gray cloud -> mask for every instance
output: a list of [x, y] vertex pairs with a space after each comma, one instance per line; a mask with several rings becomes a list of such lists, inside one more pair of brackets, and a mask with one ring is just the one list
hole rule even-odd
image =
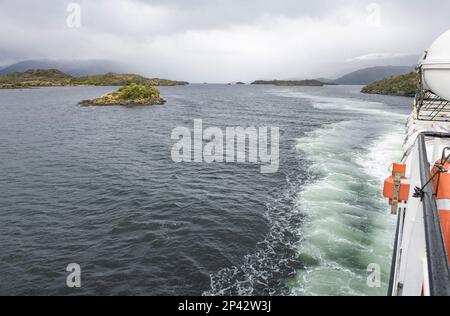
[[68, 1], [46, 0], [37, 1], [3, 0], [0, 4], [0, 65], [25, 59], [42, 58], [67, 59], [106, 59], [126, 62], [146, 75], [190, 80], [195, 82], [210, 81], [222, 82], [263, 78], [300, 78], [324, 76], [334, 76], [352, 67], [348, 64], [355, 61], [355, 67], [363, 61], [369, 63], [375, 59], [378, 64], [385, 59], [419, 53], [430, 44], [433, 39], [450, 27], [448, 16], [450, 2], [446, 0], [417, 1], [376, 1], [374, 6], [368, 6], [375, 1], [357, 0], [333, 1], [265, 0], [106, 0], [92, 1], [86, 0], [72, 1], [80, 4], [82, 11], [82, 24], [80, 29], [69, 29], [66, 24]]

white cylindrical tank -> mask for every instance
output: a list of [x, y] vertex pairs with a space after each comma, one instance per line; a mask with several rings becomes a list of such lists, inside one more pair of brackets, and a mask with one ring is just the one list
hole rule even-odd
[[429, 49], [425, 59], [421, 63], [423, 71], [423, 80], [425, 87], [432, 91], [433, 93], [446, 100], [450, 101], [450, 30], [449, 30], [438, 38], [431, 46]]

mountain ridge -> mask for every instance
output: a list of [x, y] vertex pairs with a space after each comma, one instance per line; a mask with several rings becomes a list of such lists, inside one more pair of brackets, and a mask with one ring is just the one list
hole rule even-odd
[[416, 68], [413, 66], [376, 66], [374, 67], [370, 67], [357, 70], [342, 76], [334, 80], [334, 82], [340, 85], [367, 85], [377, 81], [411, 72]]
[[122, 73], [127, 72], [132, 72], [130, 68], [121, 63], [110, 60], [93, 59], [91, 60], [62, 60], [40, 59], [31, 59], [22, 61], [0, 68], [0, 74], [7, 74], [17, 72], [24, 72], [31, 69], [40, 69], [44, 70], [57, 69], [67, 74], [74, 76], [79, 76], [98, 75], [110, 72]]
[[372, 67], [368, 67], [359, 69], [348, 73], [338, 78], [334, 79], [323, 77], [316, 78], [312, 80], [297, 79], [281, 80], [260, 80], [254, 81], [269, 84], [274, 84], [284, 82], [288, 83], [291, 82], [293, 83], [298, 82], [316, 81], [320, 82], [324, 85], [368, 85], [374, 82], [411, 72], [415, 71], [415, 66], [376, 66]]

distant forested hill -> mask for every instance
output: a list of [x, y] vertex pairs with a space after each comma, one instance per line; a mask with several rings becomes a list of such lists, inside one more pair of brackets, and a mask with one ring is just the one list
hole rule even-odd
[[6, 89], [11, 88], [26, 88], [35, 87], [58, 86], [125, 86], [133, 83], [154, 86], [166, 86], [183, 85], [188, 84], [188, 82], [154, 78], [148, 78], [135, 74], [124, 74], [108, 73], [101, 75], [91, 76], [75, 77], [56, 69], [32, 69], [24, 72], [18, 72], [0, 75], [0, 88]]
[[252, 85], [265, 85], [286, 86], [315, 86], [320, 87], [326, 85], [326, 84], [320, 81], [316, 80], [302, 80], [298, 81], [282, 80], [268, 80], [270, 81], [264, 80], [257, 80], [253, 82], [252, 81]]
[[362, 69], [348, 74], [341, 77], [335, 80], [336, 83], [342, 85], [367, 85], [380, 80], [394, 76], [396, 76], [414, 71], [414, 66], [382, 66], [380, 67], [374, 67]]
[[412, 97], [416, 94], [417, 80], [417, 75], [414, 71], [410, 73], [396, 76], [379, 81], [377, 81], [369, 85], [364, 87], [361, 92], [365, 93], [374, 94], [392, 95], [399, 96], [407, 96]]

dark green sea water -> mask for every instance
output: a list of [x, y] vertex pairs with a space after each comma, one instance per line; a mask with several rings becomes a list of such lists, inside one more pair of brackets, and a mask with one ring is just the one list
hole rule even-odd
[[[392, 160], [400, 159], [404, 125], [412, 103], [412, 99], [359, 94], [360, 87], [329, 86], [321, 88], [257, 86], [191, 85], [182, 87], [162, 87], [162, 95], [168, 102], [163, 106], [129, 108], [125, 107], [78, 107], [77, 101], [95, 97], [115, 89], [106, 87], [48, 88], [25, 90], [0, 90], [0, 294], [198, 295], [244, 294], [251, 295], [385, 295], [389, 270], [394, 220], [389, 214], [381, 194], [382, 181]], [[280, 128], [280, 170], [277, 174], [262, 175], [257, 164], [176, 164], [171, 159], [171, 129], [181, 126], [192, 128], [194, 119], [202, 119], [204, 127], [253, 126], [272, 126]], [[75, 262], [82, 266], [82, 288], [76, 291], [66, 288], [66, 265]], [[367, 266], [375, 262], [382, 268], [383, 288], [373, 289], [366, 286]]]

